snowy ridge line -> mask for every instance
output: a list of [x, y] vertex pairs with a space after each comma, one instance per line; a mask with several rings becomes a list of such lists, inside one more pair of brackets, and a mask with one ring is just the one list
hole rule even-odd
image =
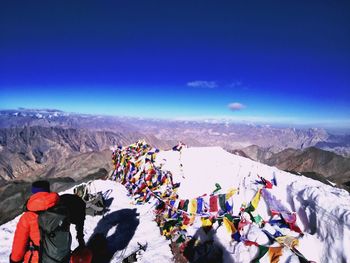
[[[214, 216], [214, 214], [206, 213], [205, 214], [201, 213], [188, 212], [188, 211], [181, 209], [178, 208], [171, 204], [171, 201], [165, 200], [158, 196], [156, 192], [154, 192], [149, 186], [145, 186], [146, 192], [149, 192], [160, 201], [164, 202], [167, 206], [172, 208], [175, 210], [180, 211], [187, 214], [191, 216], [198, 216], [202, 217], [205, 216], [209, 217], [210, 216]], [[211, 194], [203, 194], [195, 198], [187, 199], [185, 200], [191, 200], [200, 198], [204, 201], [202, 205], [206, 208], [210, 207], [204, 198], [207, 198], [211, 196], [217, 196], [224, 195], [226, 196], [225, 201], [229, 199], [236, 193], [240, 190], [239, 189], [231, 188], [230, 188], [228, 193], [224, 194], [215, 194], [217, 195]], [[141, 160], [143, 163], [146, 159], [146, 155], [140, 156], [137, 161]], [[168, 174], [170, 172], [168, 171], [164, 171], [160, 168], [155, 168], [159, 171], [164, 174]], [[141, 197], [135, 197], [134, 195], [135, 201]], [[181, 150], [180, 152], [180, 157], [181, 155]]]
[[[171, 188], [164, 189], [160, 197], [151, 190], [153, 189], [159, 189], [164, 185], [173, 187], [172, 178], [170, 178], [171, 186], [167, 180], [157, 180], [157, 184], [155, 185], [152, 179], [156, 175], [169, 174], [169, 171], [162, 171], [162, 168], [155, 167], [154, 162], [151, 162], [148, 166], [148, 170], [144, 169], [140, 174], [141, 168], [138, 172], [136, 168], [133, 173], [137, 175], [137, 180], [130, 174], [128, 169], [122, 169], [113, 173], [118, 181], [120, 181], [133, 196], [138, 203], [143, 203], [148, 202], [150, 197], [153, 196], [161, 203], [158, 204], [168, 208], [157, 208], [157, 222], [167, 239], [173, 239], [174, 236], [178, 238], [184, 235], [182, 230], [180, 231], [181, 228], [186, 230], [187, 226], [192, 226], [196, 217], [200, 217], [205, 219], [205, 224], [210, 226], [218, 220], [222, 219], [231, 236], [233, 234], [238, 235], [236, 241], [243, 241], [244, 244], [254, 244], [259, 247], [264, 247], [268, 249], [276, 246], [259, 245], [258, 243], [252, 241], [239, 234], [245, 226], [255, 223], [255, 217], [248, 212], [254, 212], [259, 202], [261, 192], [259, 188], [248, 207], [241, 206], [242, 210], [238, 217], [240, 223], [243, 222], [242, 226], [239, 225], [237, 230], [233, 224], [234, 222], [229, 221], [226, 215], [232, 216], [232, 211], [222, 206], [222, 202], [219, 203], [220, 209], [218, 209], [218, 196], [225, 196], [224, 203], [226, 202], [226, 194], [213, 195], [210, 197], [217, 197], [214, 201], [210, 200], [209, 205], [204, 206], [208, 208], [210, 212], [216, 212], [216, 214], [209, 214], [209, 216], [195, 213], [198, 207], [196, 202], [194, 210], [191, 202], [190, 204], [192, 209], [189, 213], [188, 210], [189, 199], [186, 199], [186, 210], [174, 208], [179, 212], [173, 211], [173, 205], [168, 205], [172, 202], [177, 202], [178, 196], [176, 193], [177, 189]], [[277, 238], [280, 249], [291, 244], [298, 244], [297, 238], [281, 234]], [[127, 149], [124, 152], [120, 151], [121, 156], [116, 157], [122, 160], [132, 159], [132, 156], [122, 156], [129, 153], [135, 154], [134, 147]], [[180, 225], [164, 229], [165, 225], [164, 222], [168, 222], [174, 220], [181, 222]], [[140, 151], [136, 146], [136, 151], [138, 159], [134, 160], [137, 163], [140, 158], [143, 163], [141, 167], [144, 167], [147, 158], [143, 158], [139, 155]], [[273, 187], [271, 183], [258, 175], [258, 177], [266, 187], [267, 183], [269, 183], [269, 188]], [[113, 163], [118, 167], [129, 167], [125, 164], [120, 164], [118, 161]], [[290, 251], [297, 256], [305, 258], [301, 253], [297, 254], [293, 251]], [[185, 214], [189, 214], [192, 218], [182, 218]], [[248, 220], [243, 216], [245, 212], [251, 220]], [[292, 214], [285, 209], [283, 209], [283, 213]], [[293, 222], [289, 220], [289, 224], [295, 224], [296, 216]], [[182, 163], [180, 163], [180, 173], [181, 171], [183, 174]], [[239, 166], [238, 174], [240, 174], [241, 163]], [[266, 233], [261, 230], [261, 226], [257, 225], [261, 232]], [[144, 154], [148, 154], [146, 146]], [[180, 154], [179, 162], [181, 162], [181, 149]], [[192, 199], [195, 203], [198, 198]], [[190, 236], [185, 234], [186, 237], [184, 241]], [[283, 206], [277, 204], [278, 208]], [[245, 182], [246, 177], [242, 176]], [[136, 199], [134, 195], [140, 195], [136, 197]], [[220, 218], [219, 217], [219, 213], [221, 213]], [[277, 213], [281, 216], [280, 212]], [[201, 204], [201, 210], [203, 207]], [[245, 233], [247, 235], [249, 231]], [[152, 189], [150, 187], [152, 184]], [[274, 201], [276, 206], [276, 201]]]
[[[328, 217], [326, 218], [333, 221], [337, 224], [340, 224], [344, 223], [350, 219], [346, 220], [342, 219], [345, 218], [343, 217], [350, 218], [350, 211], [344, 211], [346, 214], [339, 217], [337, 215], [330, 213], [325, 209], [316, 203], [313, 203], [314, 208], [306, 203], [309, 201], [302, 200], [301, 202], [301, 205], [306, 208], [306, 207], [310, 210], [318, 214], [320, 214], [320, 210], [322, 214], [322, 216]], [[296, 194], [299, 193], [299, 192], [292, 190], [292, 194]], [[304, 203], [302, 203], [302, 201], [304, 201]]]
[[[279, 185], [269, 190], [289, 211], [295, 211], [298, 216], [298, 224], [303, 227], [304, 236], [299, 239], [298, 249], [306, 258], [319, 263], [329, 263], [350, 262], [350, 229], [347, 216], [350, 206], [350, 197], [348, 193], [340, 189], [330, 187], [319, 182], [302, 176], [293, 175], [269, 166], [257, 163], [247, 159], [229, 154], [220, 148], [190, 148], [182, 150], [182, 159], [179, 160], [179, 153], [174, 151], [162, 152], [158, 153], [155, 166], [164, 161], [163, 170], [171, 171], [175, 181], [182, 183], [177, 192], [180, 198], [184, 199], [199, 195], [204, 192], [211, 193], [214, 183], [218, 182], [222, 187], [221, 192], [226, 192], [229, 187], [233, 186], [240, 189], [234, 197], [234, 215], [238, 214], [239, 204], [248, 203], [256, 193], [258, 186], [255, 182], [259, 175], [270, 180], [275, 172]], [[153, 196], [149, 201], [143, 200], [143, 205], [133, 205], [125, 186], [115, 182], [98, 180], [94, 182], [97, 191], [104, 191], [113, 188], [111, 195], [114, 199], [106, 216], [112, 219], [115, 212], [134, 209], [139, 214], [140, 224], [125, 251], [124, 255], [131, 253], [137, 246], [137, 242], [147, 239], [149, 246], [136, 261], [146, 263], [156, 263], [173, 262], [173, 255], [169, 247], [170, 240], [181, 247], [185, 242], [177, 244], [173, 241], [181, 235], [185, 238], [193, 237], [201, 226], [200, 216], [193, 223], [177, 233], [173, 232], [171, 237], [166, 240], [160, 233], [159, 228], [154, 221], [154, 209], [159, 200]], [[255, 224], [250, 224], [242, 229], [242, 242], [234, 241], [224, 227], [219, 227], [215, 233], [215, 242], [221, 243], [224, 248], [223, 263], [244, 263], [255, 260], [260, 248], [254, 245], [250, 246], [243, 242], [244, 237], [248, 241], [271, 246], [280, 244], [268, 242], [266, 234]], [[0, 227], [0, 263], [7, 263], [10, 252], [13, 236], [18, 218]], [[102, 217], [93, 217], [87, 216], [84, 230], [87, 239], [91, 236]], [[296, 254], [286, 248], [282, 248], [282, 255], [279, 262], [284, 263], [293, 263], [300, 262]], [[255, 212], [263, 218], [270, 218], [270, 213], [263, 199]], [[279, 229], [278, 225], [272, 227], [268, 222], [264, 228], [271, 234], [275, 233], [275, 229]], [[267, 254], [258, 261], [261, 263], [270, 262]], [[288, 235], [292, 233], [287, 229], [281, 229], [282, 233]], [[118, 250], [115, 256], [120, 258], [122, 250]], [[217, 228], [219, 221], [215, 221], [213, 228]], [[123, 227], [123, 222], [112, 229]], [[183, 164], [182, 171], [180, 170], [179, 161]], [[160, 187], [162, 191], [167, 189], [165, 185]], [[120, 259], [116, 259], [111, 262], [116, 263]], [[181, 171], [186, 178], [181, 177]], [[74, 239], [72, 247], [76, 245]], [[158, 192], [149, 186], [152, 191]], [[243, 213], [244, 217], [249, 215]]]

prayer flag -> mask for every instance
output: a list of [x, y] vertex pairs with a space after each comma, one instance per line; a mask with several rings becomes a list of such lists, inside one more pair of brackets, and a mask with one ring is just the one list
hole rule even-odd
[[237, 231], [233, 223], [234, 222], [232, 222], [226, 217], [223, 218], [223, 223], [226, 229], [229, 233], [231, 235]]
[[192, 199], [189, 203], [189, 210], [188, 208], [189, 213], [193, 214], [197, 212], [197, 199]]
[[203, 198], [197, 198], [197, 211], [196, 212], [200, 214], [202, 212], [203, 206]]
[[269, 252], [268, 250], [269, 255], [270, 263], [278, 263], [280, 258], [282, 255], [282, 251], [283, 247], [269, 247]]
[[231, 201], [231, 205], [227, 200], [225, 204], [226, 206], [226, 211], [228, 212], [232, 212], [233, 206], [232, 202]]
[[254, 197], [251, 202], [251, 204], [254, 208], [254, 210], [256, 209], [259, 203], [261, 195], [261, 191], [260, 188]]
[[212, 226], [212, 221], [208, 218], [201, 218], [202, 223], [202, 227], [211, 226]]
[[225, 203], [226, 199], [226, 194], [220, 194], [219, 197], [219, 201], [220, 209], [225, 212], [226, 211], [226, 207]]
[[296, 238], [289, 236], [280, 236], [282, 237], [277, 237], [275, 238], [278, 243], [289, 248], [293, 248], [299, 244], [299, 240]]
[[237, 189], [231, 188], [228, 190], [228, 194], [227, 192], [226, 197], [227, 200], [231, 198], [237, 191]]
[[210, 201], [209, 199], [210, 207], [210, 212], [217, 212], [218, 210], [218, 203], [217, 205], [218, 196], [214, 195], [210, 196]]
[[267, 253], [269, 248], [264, 246], [259, 245], [258, 248], [259, 248], [258, 252], [258, 256], [253, 260], [250, 262], [255, 263], [259, 263], [259, 260]]
[[214, 190], [212, 194], [214, 194], [220, 190], [221, 190], [221, 186], [217, 183], [215, 183], [215, 185], [216, 189]]
[[187, 211], [188, 210], [189, 200], [185, 200], [184, 205], [182, 209], [185, 211]]

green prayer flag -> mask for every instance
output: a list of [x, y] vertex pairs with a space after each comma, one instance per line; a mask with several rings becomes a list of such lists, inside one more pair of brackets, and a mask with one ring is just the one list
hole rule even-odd
[[177, 238], [176, 242], [177, 244], [182, 243], [185, 241], [185, 237], [184, 239], [183, 235], [181, 235]]
[[223, 215], [230, 221], [231, 221], [232, 223], [233, 219], [232, 215], [228, 214]]
[[215, 183], [215, 185], [216, 189], [214, 190], [212, 194], [213, 194], [219, 191], [220, 189], [221, 191], [221, 186], [217, 183]]
[[250, 203], [249, 206], [245, 208], [245, 210], [244, 211], [248, 213], [253, 212], [255, 209]]
[[260, 215], [256, 215], [258, 216], [253, 217], [253, 222], [254, 222], [258, 224], [262, 222], [263, 220], [261, 216]]
[[258, 249], [259, 247], [258, 255], [255, 259], [250, 262], [255, 263], [259, 263], [259, 260], [263, 257], [264, 257], [267, 252], [268, 252], [269, 248], [264, 246], [259, 245]]
[[221, 210], [226, 211], [226, 204], [225, 206], [226, 198], [226, 194], [220, 194], [219, 197], [219, 203]]
[[188, 198], [184, 203], [184, 205], [182, 209], [185, 211], [189, 210], [188, 209], [189, 202]]

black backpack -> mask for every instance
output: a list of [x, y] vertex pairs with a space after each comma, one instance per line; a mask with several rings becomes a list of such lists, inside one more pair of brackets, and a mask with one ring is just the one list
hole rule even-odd
[[96, 193], [98, 194], [93, 195], [89, 195], [89, 199], [90, 200], [86, 201], [86, 214], [89, 215], [93, 216], [98, 215], [103, 215], [105, 211], [105, 201], [102, 193], [100, 192]]
[[104, 194], [102, 192], [98, 192], [94, 194], [92, 193], [90, 188], [92, 181], [87, 182], [89, 183], [84, 183], [79, 185], [74, 188], [74, 194], [75, 194], [85, 201], [86, 205], [86, 215], [92, 215], [90, 216], [100, 215], [104, 215], [105, 210], [106, 211]]
[[46, 211], [38, 212], [38, 221], [40, 232], [40, 240], [39, 263], [69, 263], [71, 250], [70, 251], [72, 240], [70, 232], [70, 226], [69, 211], [67, 207], [60, 203], [55, 206], [50, 208]]

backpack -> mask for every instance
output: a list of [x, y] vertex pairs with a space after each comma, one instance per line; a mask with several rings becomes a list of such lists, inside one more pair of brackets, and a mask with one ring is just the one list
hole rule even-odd
[[70, 232], [70, 225], [69, 212], [67, 207], [62, 204], [57, 204], [56, 206], [52, 207], [45, 211], [38, 212], [38, 221], [40, 232], [40, 238], [39, 263], [68, 263], [70, 259], [71, 246], [72, 240]]
[[85, 201], [87, 201], [89, 198], [89, 189], [88, 184], [84, 183], [82, 184], [81, 184], [77, 186], [73, 189], [74, 194], [78, 195], [81, 198]]
[[[73, 189], [73, 192], [84, 200], [86, 204], [86, 214], [89, 215], [93, 216], [98, 215], [103, 215], [105, 211], [105, 199], [101, 191], [94, 194], [92, 193], [91, 188], [92, 181], [87, 182], [89, 183], [83, 183], [77, 186]], [[96, 188], [95, 191], [96, 193]]]
[[89, 215], [93, 216], [98, 215], [103, 215], [105, 211], [105, 201], [102, 192], [99, 192], [94, 195], [90, 195], [89, 199], [90, 200], [86, 201], [86, 214]]

